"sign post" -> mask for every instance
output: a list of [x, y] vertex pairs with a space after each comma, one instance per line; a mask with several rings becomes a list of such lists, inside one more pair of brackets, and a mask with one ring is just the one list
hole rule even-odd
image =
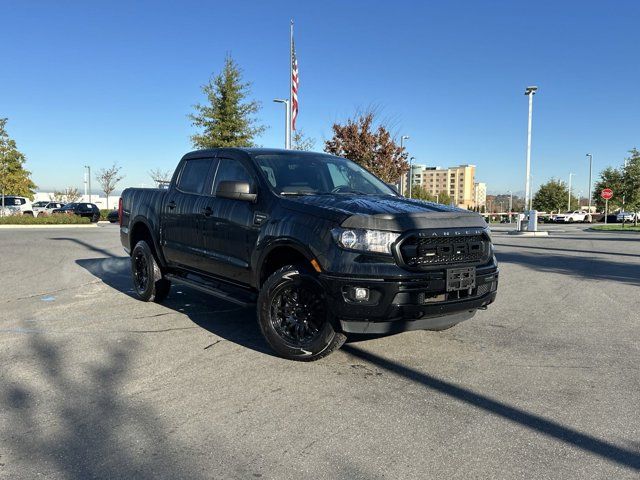
[[613, 196], [613, 191], [609, 188], [604, 188], [601, 193], [601, 197], [605, 200], [605, 224], [607, 224], [608, 210], [608, 202]]

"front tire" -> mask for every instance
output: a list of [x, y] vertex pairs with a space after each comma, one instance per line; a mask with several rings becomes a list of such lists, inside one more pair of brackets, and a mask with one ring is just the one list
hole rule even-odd
[[258, 298], [258, 322], [263, 336], [276, 353], [283, 358], [300, 361], [315, 361], [328, 355], [342, 346], [346, 339], [344, 334], [336, 331], [333, 326], [325, 292], [316, 276], [301, 266], [288, 265], [274, 272], [263, 285]]
[[152, 302], [161, 303], [168, 296], [170, 288], [170, 282], [164, 278], [151, 249], [145, 240], [141, 240], [135, 246], [131, 255], [131, 269], [134, 288], [139, 299], [146, 302]]

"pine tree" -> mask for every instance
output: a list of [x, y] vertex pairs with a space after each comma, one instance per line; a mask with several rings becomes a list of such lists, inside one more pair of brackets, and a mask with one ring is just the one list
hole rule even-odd
[[23, 166], [26, 160], [26, 156], [18, 150], [15, 141], [11, 139], [6, 131], [5, 127], [8, 120], [7, 118], [0, 118], [0, 193], [7, 195], [9, 194], [33, 198], [37, 187], [31, 179], [29, 171], [25, 170]]
[[247, 99], [250, 94], [250, 83], [242, 82], [242, 71], [231, 57], [227, 55], [222, 73], [210, 79], [206, 85], [202, 86], [202, 90], [207, 98], [207, 104], [195, 104], [195, 113], [189, 115], [193, 126], [201, 129], [200, 133], [194, 134], [191, 138], [194, 147], [200, 149], [226, 147], [249, 147], [255, 145], [254, 138], [264, 131], [265, 127], [258, 125], [253, 115], [260, 110], [259, 102]]

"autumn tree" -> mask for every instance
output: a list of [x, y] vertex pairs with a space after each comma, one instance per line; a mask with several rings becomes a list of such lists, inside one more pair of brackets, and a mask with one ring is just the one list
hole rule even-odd
[[207, 99], [207, 103], [194, 105], [195, 113], [189, 115], [193, 126], [199, 129], [199, 133], [194, 134], [191, 138], [194, 147], [201, 149], [224, 147], [250, 147], [255, 145], [254, 138], [264, 131], [266, 127], [258, 125], [256, 120], [253, 116], [260, 110], [260, 103], [254, 100], [248, 100], [251, 84], [242, 81], [242, 71], [233, 59], [228, 55], [225, 60], [225, 64], [221, 73], [211, 78], [207, 84], [202, 86], [202, 91]]
[[121, 167], [119, 167], [114, 163], [111, 168], [105, 169], [101, 169], [98, 173], [96, 177], [102, 189], [106, 196], [106, 208], [109, 209], [109, 195], [115, 190], [116, 186], [125, 176], [120, 174]]
[[163, 185], [168, 184], [171, 180], [172, 176], [172, 172], [168, 170], [163, 170], [159, 168], [149, 170], [148, 174], [156, 184], [159, 189]]
[[295, 130], [292, 134], [291, 138], [292, 148], [295, 150], [308, 151], [313, 150], [316, 142], [314, 138], [306, 136], [302, 130]]
[[9, 137], [5, 127], [8, 120], [7, 118], [0, 118], [0, 193], [3, 195], [9, 194], [27, 197], [33, 199], [35, 192], [36, 186], [30, 177], [31, 173], [24, 168], [24, 163], [27, 161], [25, 155], [18, 150], [15, 141]]
[[333, 137], [325, 142], [325, 152], [347, 158], [359, 164], [386, 182], [393, 183], [397, 181], [401, 175], [408, 171], [407, 154], [404, 149], [395, 142], [389, 131], [384, 125], [377, 123], [373, 112], [366, 112], [354, 118], [348, 119], [345, 125], [335, 123], [332, 128]]

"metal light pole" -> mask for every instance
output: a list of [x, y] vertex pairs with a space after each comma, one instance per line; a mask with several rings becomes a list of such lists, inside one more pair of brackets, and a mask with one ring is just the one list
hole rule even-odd
[[85, 164], [85, 168], [88, 169], [88, 187], [89, 193], [88, 191], [89, 197], [89, 203], [93, 203], [90, 201], [92, 200], [91, 193], [91, 170], [90, 166], [86, 165]]
[[589, 159], [589, 177], [588, 198], [588, 210], [589, 220], [591, 220], [591, 216], [592, 188], [592, 155], [589, 153], [585, 155], [590, 158]]
[[[405, 185], [406, 181], [405, 178], [406, 173], [401, 176], [400, 182], [401, 180], [400, 191], [401, 195], [405, 195]], [[402, 135], [400, 138], [400, 145], [402, 150], [404, 147], [404, 141], [409, 139], [410, 137], [406, 135]]]
[[529, 86], [525, 88], [525, 93], [529, 98], [528, 123], [527, 143], [526, 166], [525, 200], [525, 208], [531, 209], [530, 202], [531, 191], [530, 190], [530, 174], [531, 152], [532, 115], [533, 103], [533, 96], [536, 92], [538, 88], [537, 86]]
[[572, 185], [571, 187], [572, 181], [572, 176], [576, 175], [574, 173], [570, 173], [569, 176], [568, 196], [568, 203], [567, 212], [570, 212], [571, 210], [571, 199]]
[[509, 223], [511, 223], [511, 218], [513, 207], [513, 196], [512, 191], [509, 191], [510, 198], [509, 201]]
[[291, 149], [291, 134], [290, 115], [289, 100], [285, 99], [274, 99], [273, 101], [276, 103], [281, 103], [285, 105], [285, 149]]
[[416, 157], [410, 157], [409, 162], [410, 169], [409, 172], [409, 198], [412, 198], [412, 163], [415, 158]]
[[526, 180], [524, 191], [524, 202], [525, 208], [531, 209], [530, 205], [531, 187], [531, 122], [533, 115], [533, 97], [538, 89], [536, 86], [526, 87], [524, 94], [529, 97], [529, 121], [527, 129], [527, 157]]

